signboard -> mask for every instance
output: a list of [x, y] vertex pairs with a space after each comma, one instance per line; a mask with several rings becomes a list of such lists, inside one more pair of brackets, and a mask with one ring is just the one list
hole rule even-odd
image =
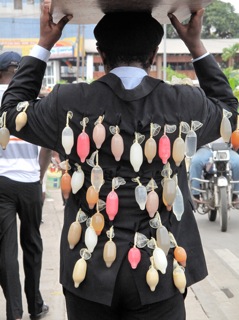
[[73, 18], [69, 23], [78, 24], [96, 24], [106, 12], [127, 11], [151, 11], [153, 16], [162, 24], [168, 24], [170, 21], [167, 16], [168, 13], [174, 13], [180, 21], [182, 21], [189, 17], [191, 13], [209, 4], [214, 0], [67, 0], [69, 1], [61, 0], [51, 0], [51, 10], [54, 22], [58, 22], [65, 14], [72, 14]]
[[69, 57], [73, 57], [74, 55], [74, 50], [73, 46], [54, 46], [51, 50], [51, 59], [58, 58]]

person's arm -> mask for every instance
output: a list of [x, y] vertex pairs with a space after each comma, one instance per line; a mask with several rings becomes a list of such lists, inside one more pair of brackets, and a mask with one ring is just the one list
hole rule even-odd
[[204, 9], [201, 9], [196, 12], [192, 14], [190, 19], [188, 23], [186, 24], [181, 23], [173, 14], [169, 14], [169, 18], [173, 26], [176, 30], [179, 36], [185, 44], [190, 52], [193, 58], [194, 68], [200, 84], [200, 87], [204, 90], [206, 95], [211, 98], [216, 98], [216, 99], [225, 103], [235, 115], [237, 108], [238, 102], [231, 89], [226, 77], [220, 69], [216, 61], [212, 55], [208, 53], [201, 39], [201, 32], [203, 19]]
[[[0, 111], [0, 117], [3, 112], [7, 112], [7, 127], [12, 134], [32, 143], [43, 146], [49, 149], [54, 149], [59, 142], [60, 139], [56, 133], [59, 129], [59, 121], [64, 121], [65, 117], [64, 111], [56, 112], [57, 106], [57, 96], [59, 85], [55, 85], [54, 89], [49, 96], [42, 99], [37, 100], [41, 87], [46, 67], [46, 61], [37, 57], [29, 56], [25, 56], [21, 60], [17, 71], [4, 94]], [[49, 8], [46, 1], [44, 1], [41, 7], [41, 35], [38, 43], [46, 48], [41, 47], [43, 51], [47, 52], [61, 36], [62, 30], [71, 17], [67, 15], [60, 20], [57, 24], [53, 23], [51, 14], [49, 12]], [[21, 101], [29, 101], [29, 106], [26, 111], [28, 118], [28, 125], [24, 126], [18, 133], [15, 128], [15, 120], [17, 112], [16, 107]], [[48, 131], [44, 129], [48, 127]]]
[[62, 33], [62, 30], [72, 17], [71, 15], [67, 15], [62, 18], [57, 24], [53, 22], [52, 16], [49, 10], [49, 1], [44, 0], [41, 6], [40, 29], [40, 36], [38, 44], [42, 49], [44, 53], [39, 56], [27, 56], [23, 57], [20, 63], [17, 71], [3, 97], [2, 104], [5, 109], [5, 106], [13, 106], [16, 102], [33, 100], [38, 97], [41, 87], [42, 82], [45, 72], [47, 59], [49, 58], [51, 49], [54, 45], [60, 38]]
[[47, 0], [44, 0], [41, 6], [40, 31], [40, 38], [38, 44], [40, 46], [50, 51], [54, 45], [60, 38], [62, 34], [62, 31], [66, 24], [71, 20], [72, 16], [73, 15], [67, 15], [62, 18], [57, 24], [53, 22], [53, 19], [49, 9], [49, 4]]
[[198, 58], [202, 56], [207, 53], [207, 51], [201, 39], [202, 19], [203, 19], [204, 9], [201, 9], [192, 14], [191, 17], [188, 23], [184, 24], [180, 23], [176, 16], [170, 13], [168, 16], [171, 21], [172, 24], [176, 30], [179, 36], [183, 41], [188, 48], [193, 58], [194, 59]]
[[42, 147], [41, 148], [39, 153], [39, 157], [40, 173], [40, 182], [42, 183], [45, 173], [51, 161], [52, 154], [52, 150]]

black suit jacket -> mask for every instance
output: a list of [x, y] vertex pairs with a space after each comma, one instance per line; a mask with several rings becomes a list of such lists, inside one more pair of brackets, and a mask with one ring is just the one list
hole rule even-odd
[[[113, 74], [109, 74], [90, 84], [82, 83], [78, 84], [56, 85], [49, 96], [38, 101], [35, 100], [39, 92], [45, 69], [45, 63], [33, 57], [23, 57], [19, 69], [3, 98], [2, 111], [7, 111], [7, 126], [13, 134], [28, 141], [57, 151], [64, 157], [69, 159], [73, 169], [75, 163], [79, 163], [85, 174], [85, 182], [83, 188], [75, 195], [71, 194], [66, 206], [61, 241], [61, 261], [60, 280], [65, 288], [84, 298], [110, 306], [117, 274], [123, 259], [127, 259], [128, 250], [133, 246], [135, 232], [143, 233], [147, 238], [155, 237], [155, 230], [149, 226], [149, 217], [146, 211], [140, 210], [135, 200], [134, 192], [136, 185], [131, 179], [139, 176], [142, 184], [146, 185], [153, 176], [157, 184], [160, 201], [159, 210], [163, 224], [175, 237], [178, 244], [186, 249], [188, 257], [186, 271], [187, 282], [188, 286], [204, 278], [207, 274], [206, 266], [199, 234], [193, 212], [193, 208], [187, 182], [187, 177], [184, 162], [177, 168], [172, 159], [169, 159], [173, 172], [178, 174], [178, 184], [183, 194], [185, 210], [180, 223], [172, 212], [167, 211], [162, 201], [161, 173], [163, 165], [158, 156], [149, 165], [145, 157], [139, 173], [134, 172], [129, 160], [129, 151], [134, 139], [134, 133], [138, 132], [145, 135], [145, 141], [149, 136], [151, 122], [161, 124], [162, 130], [156, 138], [157, 142], [162, 135], [165, 123], [178, 125], [176, 132], [168, 135], [172, 144], [178, 135], [179, 122], [184, 121], [190, 124], [192, 120], [199, 120], [204, 125], [197, 132], [199, 147], [219, 137], [223, 108], [232, 112], [231, 122], [234, 127], [236, 120], [237, 99], [233, 95], [225, 77], [218, 67], [213, 57], [210, 55], [194, 63], [201, 88], [181, 85], [170, 86], [162, 81], [146, 76], [138, 87], [132, 90], [125, 90], [119, 78]], [[113, 222], [115, 234], [114, 240], [117, 246], [117, 258], [110, 268], [106, 268], [103, 258], [103, 247], [107, 240], [106, 232], [112, 224], [103, 209], [106, 222], [92, 256], [87, 262], [88, 267], [86, 278], [79, 288], [74, 288], [72, 273], [75, 262], [80, 258], [79, 251], [85, 247], [84, 238], [85, 224], [82, 224], [83, 232], [80, 243], [71, 251], [67, 242], [67, 235], [70, 224], [75, 220], [77, 211], [81, 208], [89, 217], [96, 213], [95, 209], [89, 210], [86, 200], [86, 191], [90, 183], [91, 167], [86, 163], [81, 164], [76, 151], [76, 140], [82, 129], [80, 122], [84, 116], [90, 119], [86, 129], [91, 139], [90, 156], [96, 149], [92, 137], [92, 132], [96, 119], [103, 114], [107, 134], [106, 139], [99, 151], [99, 164], [103, 169], [105, 182], [100, 191], [100, 199], [104, 200], [111, 189], [112, 178], [119, 176], [126, 180], [126, 185], [120, 187], [117, 191], [119, 198], [119, 211]], [[135, 279], [142, 304], [152, 303], [172, 297], [177, 290], [174, 285], [172, 277], [173, 249], [168, 254], [168, 267], [165, 275], [160, 275], [160, 280], [155, 292], [151, 292], [145, 280], [147, 270], [150, 264], [151, 249], [146, 247], [141, 250], [142, 258], [136, 270], [132, 270], [132, 275]], [[112, 136], [108, 127], [119, 125], [125, 144], [125, 150], [120, 162], [116, 162], [110, 150]], [[69, 157], [65, 156], [61, 141], [61, 133], [66, 124], [66, 115], [68, 111], [73, 111], [73, 118], [69, 121], [74, 133], [75, 144]], [[27, 111], [28, 123], [19, 133], [15, 131], [16, 106], [18, 101], [31, 101]]]

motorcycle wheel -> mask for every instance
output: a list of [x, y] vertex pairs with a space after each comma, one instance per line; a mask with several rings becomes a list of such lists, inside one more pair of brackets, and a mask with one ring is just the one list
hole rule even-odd
[[220, 227], [222, 232], [223, 232], [227, 231], [228, 217], [228, 206], [227, 195], [227, 191], [225, 187], [219, 189], [219, 209], [218, 207], [220, 222]]
[[208, 215], [208, 217], [209, 221], [214, 222], [216, 220], [217, 214], [217, 210], [215, 209], [213, 210], [209, 210]]

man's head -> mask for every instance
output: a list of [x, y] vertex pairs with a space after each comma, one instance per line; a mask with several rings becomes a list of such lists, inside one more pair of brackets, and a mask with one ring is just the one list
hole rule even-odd
[[145, 12], [115, 12], [113, 13], [108, 13], [99, 21], [94, 30], [94, 34], [97, 41], [97, 46], [100, 52], [105, 54], [106, 58], [105, 64], [108, 64], [111, 68], [116, 66], [120, 63], [131, 64], [134, 62], [140, 62], [144, 68], [144, 63], [152, 63], [152, 61], [146, 61], [154, 53], [160, 43], [163, 36], [163, 29], [160, 23], [152, 17], [151, 13]]
[[4, 84], [8, 84], [11, 80], [14, 74], [15, 70], [18, 66], [21, 59], [21, 57], [17, 52], [9, 51], [7, 52], [5, 52], [0, 55], [0, 83]]

